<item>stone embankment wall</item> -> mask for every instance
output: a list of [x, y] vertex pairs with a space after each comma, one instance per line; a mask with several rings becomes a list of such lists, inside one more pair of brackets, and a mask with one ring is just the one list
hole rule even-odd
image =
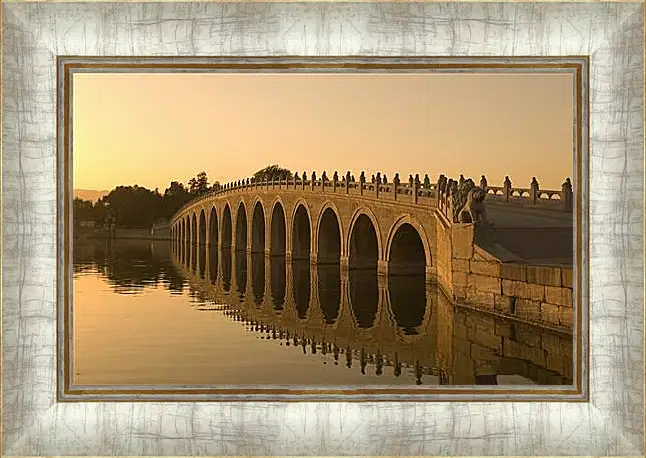
[[459, 303], [471, 305], [478, 309], [541, 324], [572, 332], [574, 319], [573, 296], [573, 271], [572, 267], [534, 265], [517, 262], [502, 262], [474, 244], [474, 226], [470, 224], [450, 224], [446, 221], [438, 223], [437, 235], [438, 239], [437, 268], [438, 281], [449, 295]]

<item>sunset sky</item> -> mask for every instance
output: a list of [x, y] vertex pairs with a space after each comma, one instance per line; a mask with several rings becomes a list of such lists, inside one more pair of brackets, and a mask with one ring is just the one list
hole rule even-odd
[[565, 177], [573, 177], [573, 75], [560, 74], [86, 74], [74, 76], [73, 131], [73, 180], [75, 189], [109, 190], [118, 185], [138, 185], [163, 191], [173, 179], [185, 183], [203, 169], [211, 181], [224, 182], [248, 176], [274, 162], [297, 172], [316, 170], [316, 174], [351, 171], [357, 178], [363, 169], [368, 177], [379, 170], [390, 179], [398, 171], [403, 181], [412, 173], [428, 174], [434, 182], [440, 173], [456, 178], [460, 173], [477, 180], [484, 173], [490, 184], [501, 184], [506, 174], [517, 187], [528, 187], [532, 176], [536, 176], [543, 189], [559, 189]]

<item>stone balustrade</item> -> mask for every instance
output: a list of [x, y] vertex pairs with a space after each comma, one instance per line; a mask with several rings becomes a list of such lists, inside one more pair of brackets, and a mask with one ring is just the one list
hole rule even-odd
[[[245, 178], [224, 184], [188, 202], [178, 210], [177, 214], [181, 213], [185, 208], [218, 195], [247, 191], [251, 189], [277, 189], [340, 193], [405, 202], [437, 208], [450, 221], [454, 221], [454, 215], [461, 209], [456, 207], [454, 197], [460, 192], [460, 186], [469, 180], [460, 175], [460, 180], [454, 180], [441, 174], [436, 182], [431, 182], [427, 173], [421, 179], [419, 174], [411, 175], [403, 183], [398, 173], [389, 181], [386, 176], [378, 172], [368, 180], [362, 171], [358, 180], [348, 171], [344, 176], [339, 176], [338, 171], [334, 172], [331, 179], [324, 170], [318, 178], [315, 171], [310, 174], [310, 178], [305, 171], [300, 175], [296, 173], [289, 179], [277, 177], [273, 180], [255, 180], [251, 178]], [[487, 201], [491, 202], [538, 205], [569, 211], [573, 209], [573, 193], [569, 177], [563, 184], [561, 190], [542, 190], [534, 177], [530, 183], [530, 188], [515, 188], [507, 176], [502, 186], [489, 186], [484, 174], [477, 185], [487, 192]]]

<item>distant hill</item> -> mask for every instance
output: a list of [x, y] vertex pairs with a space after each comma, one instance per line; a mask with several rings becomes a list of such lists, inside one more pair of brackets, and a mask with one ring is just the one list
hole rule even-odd
[[88, 189], [74, 189], [73, 194], [74, 198], [78, 198], [95, 202], [100, 198], [108, 194], [111, 191], [86, 190]]

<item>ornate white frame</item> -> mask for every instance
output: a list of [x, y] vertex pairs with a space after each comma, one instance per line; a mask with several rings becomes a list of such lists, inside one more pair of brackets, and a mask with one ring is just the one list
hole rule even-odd
[[[16, 3], [3, 5], [3, 187], [2, 191], [3, 271], [3, 411], [2, 415], [3, 454], [17, 455], [279, 455], [368, 455], [644, 455], [643, 201], [644, 3], [430, 3], [426, 4], [202, 3]], [[487, 402], [245, 403], [56, 403], [56, 209], [56, 59], [57, 55], [112, 56], [160, 55], [339, 56], [551, 56], [590, 55], [590, 84], [590, 402]]]

